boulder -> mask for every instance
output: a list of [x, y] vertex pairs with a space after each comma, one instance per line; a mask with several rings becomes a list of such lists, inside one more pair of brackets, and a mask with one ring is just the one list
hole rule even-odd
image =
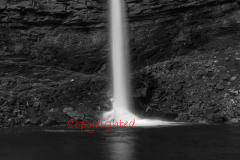
[[40, 124], [41, 118], [39, 117], [32, 117], [28, 119], [27, 122], [34, 125]]
[[63, 110], [64, 114], [65, 113], [75, 121], [83, 120], [84, 116], [84, 114], [80, 113], [76, 110], [75, 110], [71, 107], [65, 107]]
[[182, 114], [178, 116], [175, 120], [175, 121], [180, 122], [187, 122], [189, 118], [190, 117], [186, 114]]
[[239, 118], [234, 118], [230, 120], [230, 123], [234, 124], [238, 124], [239, 122]]

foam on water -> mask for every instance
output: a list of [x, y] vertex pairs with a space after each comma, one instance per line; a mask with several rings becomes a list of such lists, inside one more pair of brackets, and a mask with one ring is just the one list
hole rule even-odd
[[114, 122], [120, 122], [121, 119], [121, 122], [126, 122], [127, 120], [129, 124], [131, 121], [135, 121], [135, 126], [148, 126], [165, 125], [180, 125], [181, 123], [172, 122], [162, 121], [161, 120], [145, 119], [140, 118], [134, 114], [133, 113], [124, 111], [120, 109], [114, 109], [114, 110], [104, 113], [103, 122], [104, 122], [108, 121], [113, 122], [114, 119]]

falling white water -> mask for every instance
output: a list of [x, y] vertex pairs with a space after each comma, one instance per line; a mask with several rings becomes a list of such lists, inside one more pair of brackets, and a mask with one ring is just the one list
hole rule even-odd
[[124, 23], [125, 18], [123, 14], [124, 10], [123, 9], [124, 7], [122, 3], [125, 2], [122, 0], [110, 0], [111, 2], [111, 53], [112, 63], [113, 85], [113, 97], [114, 101], [113, 103], [113, 107], [115, 111], [114, 120], [118, 120], [116, 119], [127, 118], [122, 115], [128, 116], [126, 115], [130, 116], [129, 113], [130, 113], [129, 108], [130, 106], [128, 78], [128, 66], [127, 59], [128, 61], [127, 55], [128, 47], [126, 41], [127, 34], [125, 26], [125, 21]]
[[130, 98], [129, 82], [128, 80], [129, 76], [128, 63], [128, 56], [127, 33], [126, 26], [127, 21], [126, 21], [124, 5], [125, 0], [110, 0], [111, 16], [111, 56], [112, 66], [113, 88], [113, 110], [104, 114], [104, 120], [110, 120], [114, 119], [114, 121], [132, 121], [135, 119], [137, 125], [144, 126], [169, 124], [168, 122], [164, 122], [157, 120], [144, 120], [138, 117], [130, 112], [130, 107], [131, 103]]

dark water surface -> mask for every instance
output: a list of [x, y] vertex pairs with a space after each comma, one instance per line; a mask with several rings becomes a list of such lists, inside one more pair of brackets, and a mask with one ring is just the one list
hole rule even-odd
[[[109, 133], [102, 129], [94, 130], [94, 133], [81, 132], [81, 130], [69, 130], [65, 127], [39, 128], [24, 128], [4, 129], [0, 130], [0, 160], [78, 160], [82, 159], [87, 160], [143, 160], [155, 159], [160, 160], [240, 160], [240, 126], [222, 125], [184, 125], [179, 126], [164, 126], [144, 128], [144, 127], [121, 129], [112, 129]], [[48, 130], [54, 130], [52, 132]]]

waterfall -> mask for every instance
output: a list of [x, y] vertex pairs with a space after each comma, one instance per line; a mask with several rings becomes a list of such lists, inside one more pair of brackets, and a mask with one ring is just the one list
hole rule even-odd
[[111, 6], [111, 56], [112, 66], [113, 88], [113, 107], [115, 111], [115, 118], [119, 117], [124, 112], [125, 114], [130, 112], [129, 110], [130, 106], [129, 83], [128, 79], [129, 75], [128, 64], [128, 49], [127, 40], [126, 21], [126, 17], [124, 17], [124, 7], [123, 0], [110, 0]]
[[106, 120], [125, 121], [129, 121], [136, 120], [136, 124], [141, 125], [151, 125], [163, 124], [163, 122], [158, 120], [145, 120], [141, 119], [132, 113], [130, 112], [131, 100], [129, 78], [129, 65], [127, 38], [127, 22], [125, 14], [125, 10], [124, 6], [125, 0], [110, 0], [110, 12], [111, 16], [110, 20], [111, 24], [111, 64], [112, 68], [113, 90], [113, 110], [109, 112], [104, 113], [103, 118], [106, 122]]
[[128, 58], [128, 51], [127, 40], [126, 29], [124, 21], [125, 17], [123, 17], [123, 3], [122, 5], [123, 0], [111, 0], [111, 52], [112, 66], [113, 86], [114, 104], [114, 108], [119, 108], [119, 107], [123, 110], [128, 110], [129, 108], [129, 92], [128, 87], [129, 89], [128, 80], [128, 62], [127, 64]]

